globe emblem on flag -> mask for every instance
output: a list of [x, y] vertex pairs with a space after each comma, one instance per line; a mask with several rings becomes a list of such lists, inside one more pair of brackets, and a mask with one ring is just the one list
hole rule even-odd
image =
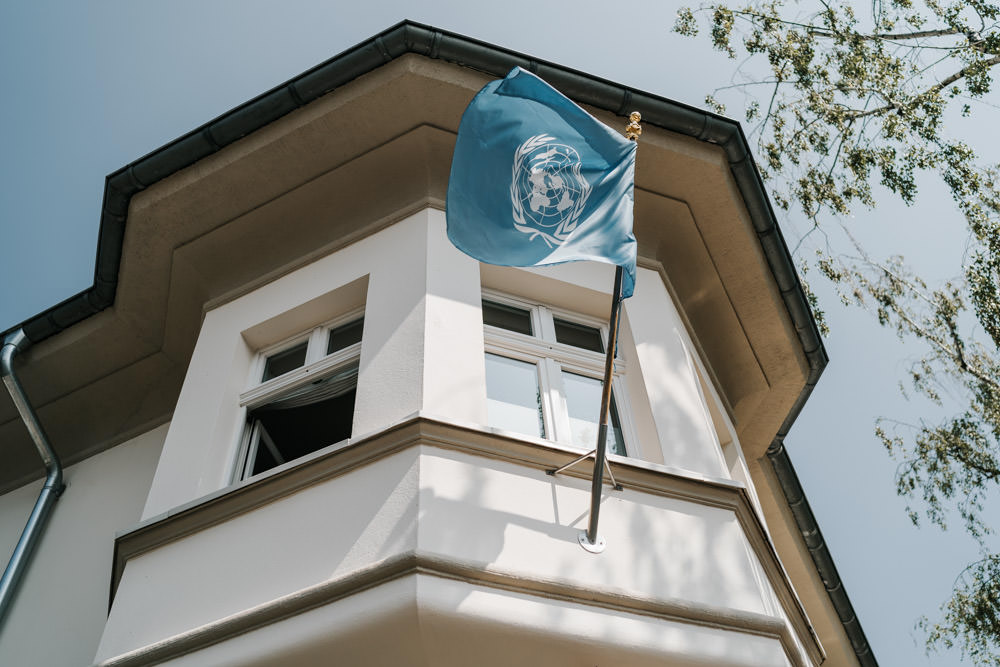
[[539, 237], [551, 247], [563, 245], [577, 227], [582, 212], [592, 187], [582, 175], [580, 154], [572, 147], [558, 142], [548, 134], [534, 135], [520, 145], [514, 155], [510, 193], [515, 228], [530, 235], [529, 241]]

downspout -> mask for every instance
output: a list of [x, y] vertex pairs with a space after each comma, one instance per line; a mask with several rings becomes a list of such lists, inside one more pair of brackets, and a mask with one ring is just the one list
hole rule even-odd
[[16, 593], [19, 583], [30, 562], [32, 553], [42, 533], [55, 502], [64, 490], [62, 467], [43, 430], [14, 371], [13, 361], [16, 354], [25, 350], [31, 344], [21, 328], [7, 336], [0, 351], [0, 376], [43, 461], [47, 473], [44, 484], [0, 581], [0, 626], [2, 626], [8, 610]]

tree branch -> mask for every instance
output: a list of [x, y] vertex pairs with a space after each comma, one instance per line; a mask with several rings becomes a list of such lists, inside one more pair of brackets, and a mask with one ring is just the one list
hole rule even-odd
[[[746, 10], [732, 11], [735, 16], [749, 18], [751, 22], [755, 19], [771, 21], [784, 25], [803, 29], [812, 35], [822, 37], [835, 37], [838, 33], [827, 28], [808, 23], [798, 22], [780, 18], [775, 15], [770, 15]], [[958, 35], [963, 35], [965, 32], [955, 29], [937, 29], [939, 30], [918, 31], [903, 33], [878, 33], [870, 34], [856, 33], [861, 39], [870, 40], [884, 40], [901, 41], [924, 38]], [[827, 3], [821, 3], [826, 7], [827, 11], [831, 11]]]
[[[968, 66], [948, 77], [929, 89], [928, 92], [937, 92], [957, 81], [965, 77], [973, 66]], [[996, 56], [980, 63], [975, 64], [975, 66], [980, 66], [992, 67], [1000, 63], [1000, 56]]]
[[[930, 87], [922, 93], [918, 94], [915, 99], [919, 99], [941, 91], [956, 82], [967, 76], [974, 67], [984, 66], [990, 68], [1000, 64], [1000, 56], [995, 56], [987, 60], [963, 68]], [[859, 111], [848, 113], [847, 117], [853, 120], [869, 116], [877, 115], [895, 110], [901, 108], [901, 105], [891, 104], [864, 111]]]
[[870, 35], [861, 35], [862, 38], [869, 40], [874, 40], [878, 39], [885, 40], [899, 41], [924, 38], [965, 34], [957, 29], [940, 29], [938, 30], [921, 31], [905, 33], [878, 33]]
[[991, 377], [987, 375], [980, 369], [968, 364], [962, 351], [954, 349], [927, 328], [921, 325], [899, 309], [894, 309], [894, 314], [907, 325], [910, 331], [916, 336], [926, 341], [951, 360], [964, 372], [987, 385], [991, 385], [996, 389], [1000, 389], [1000, 385]]
[[[891, 309], [901, 322], [905, 323], [911, 332], [919, 338], [925, 340], [945, 356], [953, 361], [962, 371], [983, 383], [1000, 390], [1000, 384], [982, 369], [969, 363], [961, 347], [953, 348], [939, 336], [926, 327], [909, 316], [900, 306]], [[905, 277], [900, 275], [887, 265], [872, 260], [864, 256], [863, 261], [872, 267], [880, 271], [886, 276], [908, 289], [913, 296], [933, 306], [934, 302], [919, 288]], [[861, 250], [855, 240], [855, 247]]]

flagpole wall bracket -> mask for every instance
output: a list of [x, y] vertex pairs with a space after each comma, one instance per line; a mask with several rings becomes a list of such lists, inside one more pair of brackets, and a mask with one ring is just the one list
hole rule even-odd
[[606, 540], [599, 533], [596, 537], [596, 540], [592, 543], [589, 539], [587, 530], [581, 530], [578, 535], [578, 542], [583, 549], [591, 553], [598, 554], [603, 552], [607, 545]]
[[[597, 450], [595, 449], [558, 468], [545, 470], [546, 474], [550, 476], [555, 476], [597, 454]], [[623, 486], [617, 482], [614, 476], [609, 462], [605, 458], [605, 468], [609, 477], [609, 482], [614, 490], [619, 491], [623, 491]]]

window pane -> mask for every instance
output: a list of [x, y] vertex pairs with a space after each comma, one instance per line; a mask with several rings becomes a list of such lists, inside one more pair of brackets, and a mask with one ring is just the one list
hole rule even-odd
[[534, 335], [531, 324], [530, 311], [484, 300], [482, 306], [484, 324], [498, 327], [528, 335]]
[[599, 329], [568, 321], [554, 318], [554, 325], [557, 343], [558, 342], [593, 351], [603, 353], [605, 350]]
[[362, 318], [331, 330], [328, 343], [327, 354], [331, 354], [354, 344], [361, 342], [364, 322], [363, 316]]
[[254, 429], [253, 437], [257, 439], [257, 454], [250, 468], [253, 476], [285, 462], [290, 461], [350, 437], [351, 433], [356, 392], [358, 365], [354, 363], [335, 374], [282, 394], [273, 401], [252, 411], [249, 416]]
[[489, 425], [501, 429], [532, 436], [545, 437], [537, 370], [535, 364], [486, 353], [487, 404]]
[[[562, 378], [570, 420], [573, 443], [581, 447], [594, 448], [597, 443], [601, 397], [603, 381], [563, 371]], [[607, 448], [610, 453], [626, 455], [618, 414], [612, 395], [609, 426], [607, 437]]]
[[304, 342], [287, 350], [272, 355], [267, 358], [263, 375], [262, 382], [277, 377], [304, 365], [306, 356], [308, 342]]

